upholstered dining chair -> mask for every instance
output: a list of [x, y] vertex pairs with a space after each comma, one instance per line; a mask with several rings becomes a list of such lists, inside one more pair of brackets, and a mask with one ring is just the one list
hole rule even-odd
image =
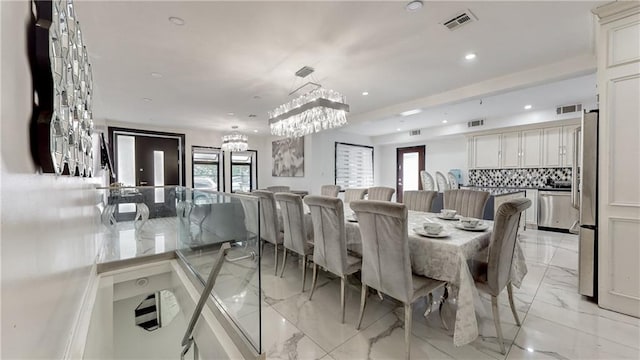
[[344, 194], [344, 203], [350, 203], [351, 201], [360, 200], [364, 199], [364, 198], [367, 193], [368, 189], [358, 189], [355, 188], [351, 189], [346, 189]]
[[266, 190], [267, 190], [274, 193], [283, 192], [290, 192], [290, 187], [288, 186], [271, 186], [266, 188]]
[[368, 190], [368, 200], [387, 201], [391, 201], [391, 199], [394, 193], [395, 193], [395, 189], [388, 187], [370, 187]]
[[437, 194], [437, 191], [427, 191], [422, 190], [418, 191], [404, 191], [402, 201], [406, 206], [408, 211], [409, 210], [425, 212], [431, 212], [433, 202]]
[[467, 217], [483, 218], [484, 209], [490, 194], [489, 192], [464, 189], [460, 189], [456, 190], [446, 190], [443, 195], [443, 208], [456, 210], [459, 215]]
[[247, 233], [247, 240], [257, 238], [259, 232], [258, 229], [259, 224], [258, 217], [258, 201], [251, 197], [252, 193], [240, 192], [236, 192], [235, 195], [243, 195], [239, 200], [243, 209], [244, 215], [244, 222]]
[[448, 172], [447, 175], [447, 179], [449, 184], [449, 188], [452, 189], [459, 189], [459, 185], [457, 177], [451, 172]]
[[429, 172], [423, 170], [421, 171], [420, 172], [420, 177], [422, 185], [423, 190], [428, 191], [436, 191], [438, 190], [435, 182], [432, 176]]
[[344, 218], [344, 210], [342, 200], [333, 197], [321, 196], [308, 196], [303, 200], [308, 206], [311, 212], [314, 233], [313, 268], [313, 279], [309, 299], [311, 301], [317, 282], [318, 270], [318, 266], [323, 268], [332, 273], [341, 277], [341, 322], [344, 323], [345, 313], [345, 289], [347, 276], [357, 272], [361, 269], [361, 259], [348, 254]]
[[412, 274], [408, 238], [407, 209], [405, 205], [386, 201], [354, 201], [349, 204], [357, 216], [362, 240], [362, 287], [360, 312], [357, 328], [359, 330], [362, 321], [369, 287], [376, 289], [404, 303], [405, 315], [405, 357], [410, 358], [410, 344], [412, 324], [412, 303], [421, 297], [430, 294], [435, 290], [444, 286], [445, 282]]
[[277, 275], [278, 255], [278, 245], [284, 243], [284, 237], [278, 222], [276, 204], [273, 192], [262, 190], [256, 190], [251, 194], [260, 198], [260, 235], [262, 240], [272, 243], [275, 247], [274, 264], [274, 274]]
[[307, 256], [313, 254], [314, 244], [309, 241], [311, 232], [306, 225], [302, 199], [299, 195], [287, 193], [275, 193], [275, 200], [279, 203], [283, 221], [284, 238], [283, 261], [280, 274], [282, 279], [286, 265], [287, 249], [293, 251], [302, 256], [302, 292], [304, 292], [306, 280]]
[[337, 185], [324, 185], [322, 186], [321, 187], [321, 196], [339, 197], [338, 196], [339, 192], [341, 189], [341, 187]]
[[436, 171], [436, 179], [437, 187], [439, 192], [443, 192], [450, 189], [449, 183], [447, 179], [443, 173], [439, 171]]
[[499, 315], [498, 297], [504, 288], [507, 288], [510, 306], [517, 326], [521, 326], [514, 303], [510, 273], [512, 266], [520, 218], [522, 213], [531, 206], [531, 200], [524, 198], [517, 198], [505, 202], [498, 209], [488, 250], [488, 258], [480, 260], [472, 259], [468, 261], [471, 272], [478, 289], [491, 295], [493, 316], [500, 348], [502, 354], [506, 354]]

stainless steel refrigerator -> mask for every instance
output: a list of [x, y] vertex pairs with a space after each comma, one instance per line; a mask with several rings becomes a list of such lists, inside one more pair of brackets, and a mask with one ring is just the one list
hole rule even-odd
[[598, 110], [593, 110], [583, 114], [581, 126], [574, 132], [574, 154], [572, 174], [572, 206], [579, 210], [579, 219], [572, 227], [572, 232], [579, 234], [579, 293], [589, 297], [597, 298], [597, 275], [598, 251], [597, 224], [598, 216], [597, 212], [598, 178]]

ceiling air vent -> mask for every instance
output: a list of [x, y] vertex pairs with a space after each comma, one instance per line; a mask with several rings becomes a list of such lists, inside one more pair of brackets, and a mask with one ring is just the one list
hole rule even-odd
[[409, 133], [410, 136], [417, 136], [421, 134], [421, 130], [419, 129], [415, 129], [417, 130], [411, 130]]
[[484, 124], [484, 120], [482, 119], [480, 119], [478, 120], [469, 121], [468, 123], [468, 127], [472, 127], [483, 126]]
[[558, 115], [570, 113], [578, 112], [582, 111], [582, 104], [573, 104], [571, 105], [559, 106], [555, 109]]
[[450, 19], [443, 22], [442, 24], [450, 30], [452, 31], [468, 23], [479, 20], [470, 10], [466, 10], [466, 11]]

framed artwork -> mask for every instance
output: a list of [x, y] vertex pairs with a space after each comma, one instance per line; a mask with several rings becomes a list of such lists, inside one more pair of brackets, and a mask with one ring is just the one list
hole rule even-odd
[[277, 177], [304, 177], [304, 137], [298, 137], [296, 138], [289, 138], [278, 140], [272, 142], [272, 162], [273, 166], [272, 171], [272, 176]]

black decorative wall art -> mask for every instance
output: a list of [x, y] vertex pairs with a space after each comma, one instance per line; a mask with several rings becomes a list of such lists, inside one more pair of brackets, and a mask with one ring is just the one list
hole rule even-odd
[[50, 1], [32, 0], [34, 14], [32, 31], [29, 43], [29, 52], [34, 94], [32, 126], [32, 148], [36, 159], [44, 173], [66, 174], [74, 176], [93, 176], [93, 150], [92, 146], [93, 124], [92, 107], [93, 87], [92, 72], [79, 23], [71, 0], [56, 0]]

